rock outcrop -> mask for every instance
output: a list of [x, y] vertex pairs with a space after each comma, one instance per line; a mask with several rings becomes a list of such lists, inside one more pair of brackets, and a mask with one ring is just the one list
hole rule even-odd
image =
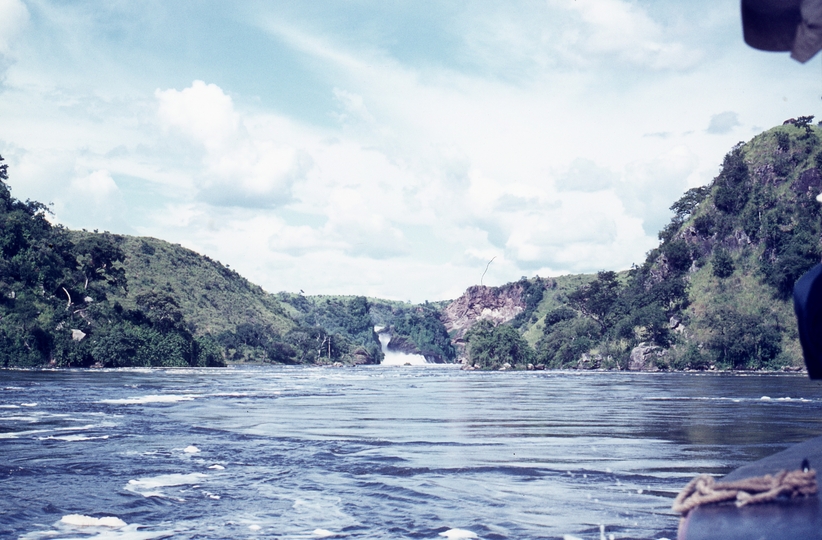
[[422, 354], [421, 352], [412, 340], [406, 336], [392, 334], [390, 340], [387, 345], [387, 349], [393, 352], [397, 352], [405, 354]]
[[[464, 294], [446, 306], [442, 313], [442, 321], [451, 336], [452, 342], [457, 349], [458, 361], [465, 362], [465, 335], [477, 321], [485, 319], [490, 320], [496, 325], [509, 322], [526, 309], [526, 304], [523, 298], [523, 285], [519, 281], [499, 287], [475, 286], [468, 288]], [[542, 279], [546, 287], [550, 287], [553, 281]]]
[[658, 367], [655, 360], [666, 355], [667, 351], [658, 346], [642, 342], [631, 351], [628, 367], [628, 371], [658, 371]]

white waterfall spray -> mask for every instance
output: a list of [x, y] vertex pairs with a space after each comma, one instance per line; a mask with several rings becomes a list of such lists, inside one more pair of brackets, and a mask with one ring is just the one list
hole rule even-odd
[[389, 351], [388, 346], [392, 336], [388, 331], [380, 332], [385, 327], [376, 326], [374, 329], [378, 334], [384, 358], [381, 365], [392, 366], [417, 365], [424, 365], [428, 363], [424, 356], [419, 354], [409, 354], [397, 351]]

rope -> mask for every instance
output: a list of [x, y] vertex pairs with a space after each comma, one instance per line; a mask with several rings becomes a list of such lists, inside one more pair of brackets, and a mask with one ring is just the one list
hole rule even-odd
[[793, 498], [800, 496], [812, 495], [817, 493], [816, 471], [812, 469], [788, 471], [783, 470], [773, 475], [749, 478], [733, 482], [717, 482], [709, 475], [700, 475], [693, 479], [677, 496], [672, 507], [674, 511], [685, 515], [696, 506], [734, 500], [737, 507], [741, 507], [749, 504], [769, 502], [783, 495]]

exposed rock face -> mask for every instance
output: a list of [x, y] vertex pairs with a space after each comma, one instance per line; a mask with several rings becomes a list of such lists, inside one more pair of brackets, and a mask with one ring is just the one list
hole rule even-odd
[[353, 363], [354, 365], [358, 365], [375, 364], [376, 362], [372, 355], [364, 348], [358, 348], [353, 354], [354, 358]]
[[392, 335], [390, 340], [387, 345], [387, 349], [393, 352], [398, 352], [406, 354], [422, 354], [415, 344], [408, 337], [400, 335]]
[[442, 320], [457, 350], [458, 360], [464, 362], [466, 358], [465, 351], [465, 335], [468, 331], [478, 320], [487, 319], [499, 324], [510, 321], [525, 309], [525, 303], [522, 298], [523, 289], [521, 284], [513, 283], [500, 287], [474, 286], [467, 289], [463, 295], [449, 304], [442, 313]]
[[655, 345], [650, 345], [644, 342], [636, 346], [631, 352], [628, 368], [629, 371], [658, 371], [655, 359], [666, 355], [666, 351], [660, 347]]

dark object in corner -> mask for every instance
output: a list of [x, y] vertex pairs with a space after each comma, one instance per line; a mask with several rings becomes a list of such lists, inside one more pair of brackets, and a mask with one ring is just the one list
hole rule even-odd
[[822, 379], [822, 264], [818, 264], [800, 278], [794, 286], [794, 306], [798, 324], [799, 336], [808, 373], [809, 379]]
[[822, 47], [822, 2], [818, 0], [741, 0], [741, 14], [744, 40], [750, 46], [756, 49], [776, 52], [791, 51], [791, 57], [800, 62], [808, 62]]
[[[744, 506], [740, 508], [733, 504], [704, 505], [694, 509], [681, 521], [678, 540], [749, 540], [754, 539], [783, 540], [822, 540], [822, 497], [812, 496], [807, 498], [782, 499], [765, 504]], [[802, 468], [811, 463], [822, 463], [822, 436], [796, 444], [778, 453], [734, 470], [720, 481], [732, 482], [794, 468], [802, 461]]]

